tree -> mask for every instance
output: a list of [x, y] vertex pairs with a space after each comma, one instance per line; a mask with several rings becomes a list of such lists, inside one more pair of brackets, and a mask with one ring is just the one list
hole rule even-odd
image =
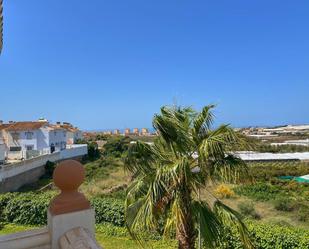
[[113, 156], [119, 158], [126, 154], [127, 151], [131, 140], [129, 137], [115, 136], [108, 138], [106, 142], [106, 143], [103, 148], [104, 148], [104, 153], [102, 153], [106, 156]]
[[[153, 125], [158, 134], [153, 146], [139, 141], [130, 147], [125, 168], [134, 174], [133, 180], [127, 190], [126, 205], [126, 226], [133, 237], [141, 242], [138, 232], [142, 230], [154, 230], [163, 225], [163, 234], [169, 234], [175, 230], [179, 249], [193, 249], [199, 232], [203, 242], [207, 247], [212, 248], [219, 244], [228, 228], [236, 227], [245, 248], [253, 248], [247, 230], [238, 213], [225, 205], [212, 195], [207, 189], [209, 182], [216, 183], [224, 181], [235, 181], [240, 179], [241, 175], [246, 174], [246, 164], [231, 153], [234, 147], [244, 146], [245, 142], [229, 125], [222, 125], [213, 130], [212, 126], [214, 117], [212, 112], [213, 104], [203, 108], [199, 114], [191, 108], [171, 107], [161, 107], [161, 113], [154, 116]], [[197, 198], [202, 187], [208, 196], [203, 201]]]

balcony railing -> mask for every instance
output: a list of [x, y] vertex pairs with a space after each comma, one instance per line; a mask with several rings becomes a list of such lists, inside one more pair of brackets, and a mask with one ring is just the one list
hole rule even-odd
[[95, 229], [95, 214], [93, 209], [91, 208], [90, 203], [82, 193], [78, 192], [79, 186], [83, 183], [85, 175], [84, 168], [79, 162], [72, 160], [67, 160], [60, 163], [56, 168], [53, 175], [53, 182], [62, 192], [51, 201], [48, 210], [48, 214], [47, 227], [23, 232], [0, 236], [0, 249], [72, 249], [76, 248], [81, 249], [103, 249], [96, 241], [94, 233]]

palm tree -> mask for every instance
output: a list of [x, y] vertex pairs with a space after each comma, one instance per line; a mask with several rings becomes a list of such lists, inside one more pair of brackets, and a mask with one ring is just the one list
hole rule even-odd
[[0, 0], [0, 53], [1, 53], [3, 45], [3, 14], [2, 16], [3, 9], [2, 4], [3, 4], [2, 0]]
[[[153, 146], [139, 141], [130, 148], [126, 162], [126, 169], [133, 173], [133, 179], [127, 190], [126, 205], [126, 225], [131, 235], [141, 243], [139, 231], [156, 229], [160, 226], [164, 228], [164, 234], [170, 234], [174, 231], [178, 241], [178, 249], [194, 249], [198, 234], [200, 234], [203, 244], [210, 248], [214, 248], [222, 239], [228, 228], [236, 227], [245, 248], [253, 248], [247, 230], [238, 213], [226, 206], [206, 190], [210, 183], [214, 184], [221, 181], [236, 180], [246, 171], [245, 163], [231, 153], [234, 147], [244, 144], [244, 140], [228, 125], [222, 125], [212, 130], [214, 116], [212, 112], [213, 104], [203, 108], [199, 114], [191, 108], [171, 107], [161, 107], [161, 113], [154, 116], [153, 125], [158, 135]], [[207, 196], [203, 201], [197, 198], [202, 187]]]

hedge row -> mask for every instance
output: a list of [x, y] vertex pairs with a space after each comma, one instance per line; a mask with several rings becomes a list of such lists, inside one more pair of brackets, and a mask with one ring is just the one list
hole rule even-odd
[[[304, 229], [279, 225], [254, 222], [248, 222], [247, 226], [250, 233], [256, 249], [309, 249], [309, 231]], [[239, 249], [243, 248], [241, 241], [238, 237], [232, 235], [227, 237], [224, 244], [220, 245], [220, 249]]]
[[[0, 221], [9, 222], [20, 224], [29, 225], [45, 225], [47, 221], [47, 209], [50, 202], [54, 195], [54, 193], [45, 193], [41, 194], [27, 193], [20, 194], [14, 193], [8, 193], [0, 196]], [[94, 198], [90, 200], [92, 206], [95, 210], [96, 216], [96, 223], [109, 222], [117, 226], [124, 226], [124, 211], [123, 202], [119, 200], [110, 198]]]
[[[53, 197], [54, 193], [35, 194], [31, 193], [25, 193], [21, 194], [13, 193], [7, 193], [9, 194], [0, 195], [0, 221], [23, 224], [26, 225], [42, 225], [46, 224], [46, 211], [51, 198]], [[254, 240], [257, 249], [309, 249], [309, 231], [295, 228], [269, 224], [265, 224], [254, 222], [248, 222], [248, 228]], [[108, 226], [104, 226], [106, 230], [114, 235], [121, 233], [122, 236], [127, 233], [124, 230], [124, 210], [123, 201], [110, 198], [97, 198], [90, 199], [93, 208], [95, 209], [96, 215], [96, 224], [111, 224]], [[232, 235], [225, 238], [225, 242], [220, 247], [220, 249], [239, 249], [243, 248], [239, 239]]]

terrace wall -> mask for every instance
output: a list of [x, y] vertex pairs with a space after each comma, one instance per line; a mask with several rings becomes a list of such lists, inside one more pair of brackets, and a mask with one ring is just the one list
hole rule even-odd
[[77, 158], [87, 154], [87, 145], [72, 145], [70, 148], [57, 152], [50, 154], [40, 156], [9, 165], [4, 165], [0, 166], [0, 193], [14, 191], [26, 184], [35, 182], [43, 175], [45, 171], [44, 167], [47, 161], [56, 162], [67, 159], [73, 158]]

